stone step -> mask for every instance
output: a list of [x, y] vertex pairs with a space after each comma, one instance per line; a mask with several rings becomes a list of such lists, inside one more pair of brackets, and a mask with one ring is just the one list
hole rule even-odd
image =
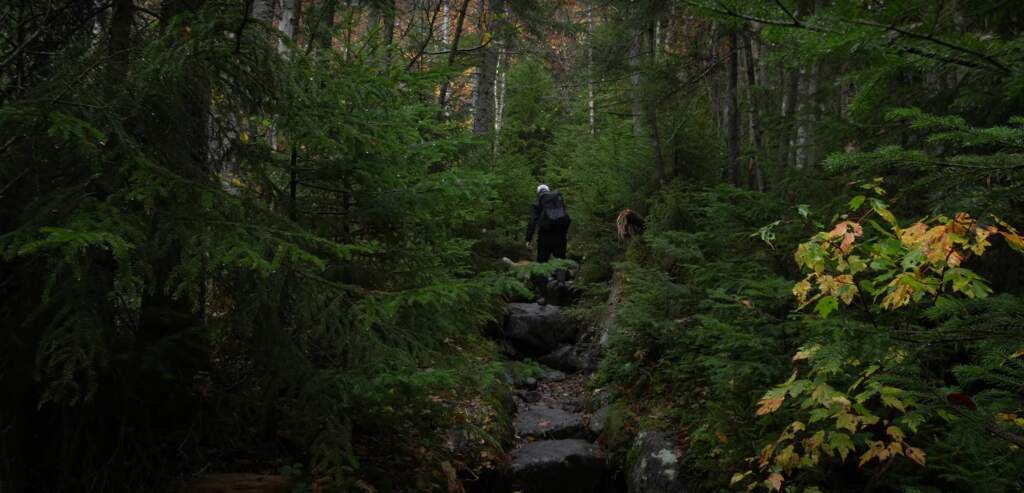
[[601, 491], [606, 480], [607, 472], [605, 462], [593, 444], [581, 439], [564, 439], [562, 440], [547, 440], [529, 443], [513, 451], [509, 474], [509, 484], [513, 490], [525, 493], [589, 493]]
[[514, 421], [515, 433], [521, 437], [558, 439], [567, 438], [583, 438], [587, 431], [579, 414], [570, 413], [558, 408], [552, 407], [545, 403], [525, 404], [517, 414]]

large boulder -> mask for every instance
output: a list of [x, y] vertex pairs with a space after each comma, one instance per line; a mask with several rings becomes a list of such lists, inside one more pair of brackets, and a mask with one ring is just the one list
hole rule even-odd
[[530, 443], [512, 452], [512, 459], [509, 471], [512, 489], [532, 493], [590, 493], [599, 491], [605, 480], [606, 472], [604, 460], [599, 456], [594, 445], [586, 441], [578, 439], [549, 440]]
[[509, 303], [508, 308], [508, 314], [502, 336], [517, 350], [527, 356], [534, 357], [550, 353], [559, 347], [563, 343], [571, 343], [576, 338], [577, 330], [575, 323], [556, 306], [544, 305], [533, 303]]
[[630, 455], [634, 457], [627, 466], [627, 484], [629, 493], [679, 493], [687, 491], [682, 461], [683, 455], [676, 442], [673, 434], [660, 430], [646, 429], [640, 431], [636, 437]]
[[585, 429], [580, 415], [567, 412], [561, 409], [551, 407], [543, 403], [527, 404], [524, 409], [520, 410], [515, 417], [514, 426], [517, 435], [521, 437], [546, 438], [578, 438], [583, 436]]

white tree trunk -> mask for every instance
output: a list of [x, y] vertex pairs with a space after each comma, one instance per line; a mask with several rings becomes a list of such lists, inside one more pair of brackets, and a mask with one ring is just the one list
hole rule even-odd
[[592, 40], [593, 27], [592, 6], [588, 6], [587, 15], [587, 74], [588, 96], [588, 111], [590, 132], [591, 136], [596, 134], [596, 116], [595, 95], [593, 73], [593, 38]]
[[503, 116], [506, 99], [507, 77], [507, 68], [509, 56], [506, 54], [501, 54], [499, 58], [497, 80], [495, 94], [495, 124], [494, 149], [497, 150], [503, 124]]
[[441, 36], [442, 42], [445, 47], [449, 47], [450, 33], [450, 9], [449, 0], [443, 0], [442, 20], [441, 29]]

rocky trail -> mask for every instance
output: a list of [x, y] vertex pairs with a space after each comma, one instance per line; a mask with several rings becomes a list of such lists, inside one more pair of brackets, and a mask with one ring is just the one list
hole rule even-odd
[[632, 453], [637, 459], [623, 468], [603, 445], [602, 434], [610, 410], [607, 393], [601, 389], [588, 389], [587, 382], [596, 369], [609, 324], [583, 328], [565, 314], [563, 307], [530, 303], [511, 303], [500, 340], [503, 350], [510, 358], [540, 362], [546, 369], [540, 376], [513, 382], [516, 411], [514, 419], [515, 440], [508, 465], [485, 484], [466, 484], [466, 491], [496, 493], [619, 493], [664, 493], [685, 491], [678, 464], [681, 453], [672, 435], [643, 429], [637, 436]]
[[514, 397], [516, 409], [514, 420], [515, 445], [510, 454], [510, 462], [492, 486], [483, 491], [507, 493], [512, 492], [535, 493], [614, 492], [625, 491], [616, 481], [601, 446], [596, 443], [601, 431], [602, 416], [593, 409], [598, 402], [586, 391], [586, 381], [596, 366], [596, 356], [578, 326], [559, 306], [530, 303], [511, 303], [509, 307], [501, 344], [505, 353], [513, 359], [529, 359], [540, 362], [546, 369], [543, 374], [514, 382]]

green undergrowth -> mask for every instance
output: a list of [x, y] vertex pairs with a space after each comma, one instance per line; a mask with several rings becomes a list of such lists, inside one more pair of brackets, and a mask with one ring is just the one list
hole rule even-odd
[[[1024, 462], [1017, 442], [1021, 429], [1021, 337], [1020, 296], [1009, 292], [987, 297], [988, 288], [924, 297], [915, 294], [911, 304], [896, 311], [883, 306], [884, 289], [873, 296], [875, 284], [860, 284], [863, 294], [835, 311], [820, 304], [800, 307], [793, 283], [802, 276], [793, 257], [798, 244], [847, 217], [842, 214], [865, 201], [856, 195], [875, 186], [868, 182], [817, 206], [789, 204], [774, 194], [761, 194], [724, 187], [668, 186], [652, 200], [646, 233], [629, 245], [616, 269], [623, 295], [607, 352], [593, 386], [610, 386], [619, 412], [605, 441], [619, 455], [629, 449], [629, 433], [648, 426], [681, 432], [686, 438], [686, 462], [694, 487], [706, 492], [750, 487], [770, 490], [775, 480], [786, 481], [786, 491], [855, 491], [883, 477], [889, 491], [1016, 491]], [[795, 389], [780, 410], [773, 398], [795, 380], [817, 396], [826, 391], [848, 392], [853, 408], [831, 407], [814, 412], [815, 397]], [[970, 267], [987, 273], [1008, 260], [1000, 252], [1009, 248], [999, 238], [990, 259], [971, 259]], [[886, 238], [884, 228], [856, 239], [871, 245], [868, 237]], [[891, 444], [900, 451], [879, 457], [877, 448]], [[815, 432], [834, 441], [817, 450]], [[895, 270], [917, 268], [914, 260], [905, 260]], [[594, 301], [587, 313], [597, 315], [602, 308]], [[964, 273], [964, 283], [981, 281]], [[912, 221], [893, 219], [909, 229]], [[903, 296], [890, 288], [888, 297]], [[593, 291], [607, 294], [607, 285]]]

